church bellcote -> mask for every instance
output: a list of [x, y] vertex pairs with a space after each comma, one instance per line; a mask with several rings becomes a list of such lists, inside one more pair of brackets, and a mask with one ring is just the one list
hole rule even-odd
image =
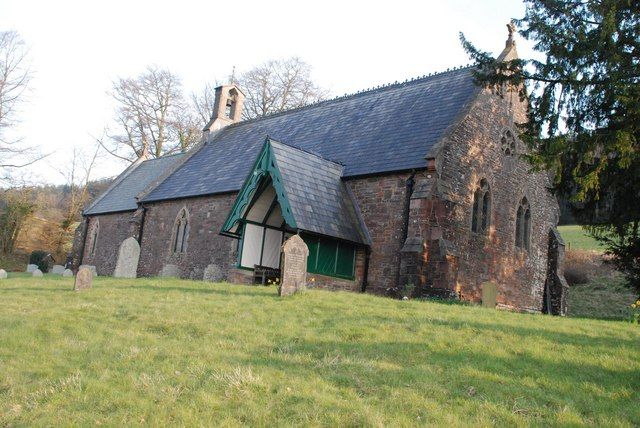
[[205, 141], [209, 134], [229, 125], [240, 121], [241, 119], [244, 99], [245, 97], [241, 90], [234, 84], [218, 86], [215, 90], [215, 99], [212, 117], [203, 130]]

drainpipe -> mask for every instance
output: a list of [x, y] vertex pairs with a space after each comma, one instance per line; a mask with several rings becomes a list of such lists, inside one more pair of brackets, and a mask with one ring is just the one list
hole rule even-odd
[[140, 226], [137, 239], [140, 246], [142, 243], [142, 238], [145, 221], [147, 209], [144, 205], [141, 204], [142, 212], [140, 223]]
[[368, 279], [368, 274], [371, 250], [369, 246], [368, 246], [366, 247], [365, 248], [365, 254], [364, 269], [362, 281], [361, 286], [361, 291], [363, 294], [366, 290]]
[[[401, 249], [405, 242], [408, 236], [409, 221], [410, 209], [410, 202], [415, 182], [415, 177], [416, 173], [415, 170], [412, 170], [411, 174], [406, 182], [406, 194], [403, 212], [403, 223], [401, 239]], [[400, 274], [401, 264], [399, 259], [397, 268], [396, 277], [396, 286], [398, 289], [401, 287], [400, 280]]]
[[82, 238], [80, 248], [78, 261], [78, 265], [77, 267], [81, 266], [83, 262], [84, 254], [86, 244], [86, 240], [88, 228], [88, 225], [89, 221], [87, 216], [83, 214], [83, 219]]

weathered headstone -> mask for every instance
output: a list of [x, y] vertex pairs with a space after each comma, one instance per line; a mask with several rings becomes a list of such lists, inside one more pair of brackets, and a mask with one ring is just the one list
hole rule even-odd
[[118, 258], [113, 276], [117, 278], [136, 278], [137, 273], [137, 269], [140, 253], [140, 246], [136, 239], [132, 237], [129, 237], [122, 242], [119, 249]]
[[43, 274], [41, 270], [39, 269], [37, 269], [33, 271], [32, 274], [33, 277], [43, 277]]
[[93, 276], [97, 276], [97, 271], [95, 266], [93, 265], [86, 265], [82, 264], [84, 265], [80, 265], [79, 269], [83, 268], [84, 267], [88, 268], [92, 272]]
[[486, 282], [482, 284], [482, 307], [496, 308], [497, 292], [497, 287], [495, 283], [491, 282]]
[[54, 274], [61, 275], [64, 271], [64, 266], [60, 265], [53, 265], [51, 273]]
[[219, 266], [215, 264], [209, 264], [204, 271], [203, 280], [210, 282], [220, 282], [223, 278], [222, 272]]
[[33, 273], [39, 267], [35, 264], [28, 264], [26, 271], [26, 272], [31, 273]]
[[4, 269], [0, 269], [0, 280], [2, 279], [6, 279], [7, 277], [7, 273]]
[[73, 277], [73, 272], [69, 269], [65, 269], [62, 274], [63, 277]]
[[162, 269], [160, 273], [160, 277], [179, 277], [179, 273], [178, 268], [176, 265], [172, 264], [166, 264]]
[[284, 259], [282, 273], [282, 281], [279, 291], [279, 296], [285, 296], [290, 295], [298, 291], [306, 288], [307, 259], [309, 252], [308, 247], [299, 235], [294, 235], [285, 242], [282, 247], [283, 255]]
[[81, 267], [78, 271], [75, 281], [74, 286], [74, 291], [80, 291], [86, 289], [92, 288], [93, 272], [87, 267]]

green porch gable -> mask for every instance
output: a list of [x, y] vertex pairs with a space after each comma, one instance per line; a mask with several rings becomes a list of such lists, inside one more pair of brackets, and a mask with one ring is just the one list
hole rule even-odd
[[263, 219], [252, 221], [265, 224], [277, 201], [284, 224], [278, 225], [281, 229], [340, 240], [363, 246], [371, 245], [369, 235], [359, 213], [356, 203], [346, 183], [342, 182], [343, 165], [323, 158], [317, 155], [274, 140], [267, 137], [256, 160], [239, 193], [220, 233], [235, 238], [241, 238], [243, 231], [242, 225], [247, 222], [247, 216], [255, 206], [260, 205], [263, 193], [271, 192], [275, 193], [273, 204]]
[[267, 137], [260, 153], [242, 187], [226, 220], [222, 227], [221, 234], [236, 238], [240, 238], [242, 230], [241, 224], [247, 211], [251, 207], [251, 203], [258, 197], [264, 188], [266, 183], [271, 182], [276, 193], [276, 199], [281, 208], [281, 212], [285, 222], [291, 229], [296, 230], [297, 224], [292, 214], [291, 207], [284, 188], [281, 174], [277, 167], [275, 158], [272, 147], [270, 138]]

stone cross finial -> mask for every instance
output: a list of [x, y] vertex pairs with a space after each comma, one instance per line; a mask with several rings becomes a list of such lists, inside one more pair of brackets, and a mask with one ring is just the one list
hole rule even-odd
[[514, 38], [514, 34], [516, 30], [515, 23], [512, 21], [507, 24], [506, 23], [508, 30], [508, 38], [506, 43], [508, 47], [509, 46], [515, 44]]

